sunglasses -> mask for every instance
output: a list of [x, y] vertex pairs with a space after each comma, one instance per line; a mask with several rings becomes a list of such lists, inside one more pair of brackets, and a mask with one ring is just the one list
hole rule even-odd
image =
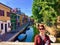
[[44, 28], [40, 28], [42, 29], [38, 29], [41, 30], [46, 30]]

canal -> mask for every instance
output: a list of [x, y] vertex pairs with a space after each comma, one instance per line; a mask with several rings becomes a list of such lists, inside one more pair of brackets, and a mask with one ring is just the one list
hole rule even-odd
[[34, 35], [33, 28], [32, 26], [28, 26], [26, 29], [26, 31], [17, 36], [17, 40], [15, 41], [22, 42], [32, 42], [32, 39]]

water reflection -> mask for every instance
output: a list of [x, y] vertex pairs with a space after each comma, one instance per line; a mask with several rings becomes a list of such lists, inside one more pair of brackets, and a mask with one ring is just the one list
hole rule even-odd
[[34, 34], [33, 32], [33, 28], [31, 26], [30, 29], [26, 31], [27, 37], [25, 41], [26, 42], [32, 42], [32, 38]]
[[[23, 42], [32, 42], [32, 39], [34, 35], [33, 28], [30, 26], [26, 30], [24, 34], [26, 34], [26, 37]], [[21, 34], [18, 36], [20, 38], [22, 37], [23, 39], [24, 35], [20, 36]], [[20, 37], [19, 36], [20, 36]], [[19, 40], [19, 39], [18, 40]]]

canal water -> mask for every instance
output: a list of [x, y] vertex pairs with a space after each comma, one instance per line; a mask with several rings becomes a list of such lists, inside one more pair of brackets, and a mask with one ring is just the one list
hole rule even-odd
[[[26, 37], [22, 42], [32, 42], [32, 39], [34, 35], [33, 28], [34, 27], [31, 26], [27, 27], [27, 28], [24, 34], [27, 36]], [[21, 38], [22, 36], [22, 39], [24, 35], [23, 34], [23, 33], [19, 35], [18, 38]], [[18, 39], [18, 40], [19, 40], [20, 39]]]

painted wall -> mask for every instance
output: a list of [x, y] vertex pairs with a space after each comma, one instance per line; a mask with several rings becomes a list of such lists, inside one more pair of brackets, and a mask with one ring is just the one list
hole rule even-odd
[[20, 16], [20, 26], [23, 25], [23, 17], [25, 16], [21, 15]]
[[[2, 32], [0, 34], [4, 34], [5, 32], [5, 23], [6, 25], [7, 32], [8, 32], [12, 29], [8, 26], [8, 22], [11, 27], [10, 17], [8, 15], [7, 17], [7, 12], [10, 12], [11, 9], [4, 5], [0, 4], [0, 10], [3, 10], [4, 12], [4, 16], [0, 16], [0, 29]], [[1, 25], [3, 22], [3, 29], [1, 29]]]
[[5, 21], [10, 20], [10, 17], [7, 16], [7, 12], [10, 12], [10, 8], [9, 8], [5, 6], [0, 4], [0, 10], [4, 10], [4, 16], [0, 16], [0, 20]]
[[11, 30], [17, 29], [16, 28], [16, 21], [17, 15], [15, 13], [11, 13], [11, 17], [10, 15], [11, 19]]

